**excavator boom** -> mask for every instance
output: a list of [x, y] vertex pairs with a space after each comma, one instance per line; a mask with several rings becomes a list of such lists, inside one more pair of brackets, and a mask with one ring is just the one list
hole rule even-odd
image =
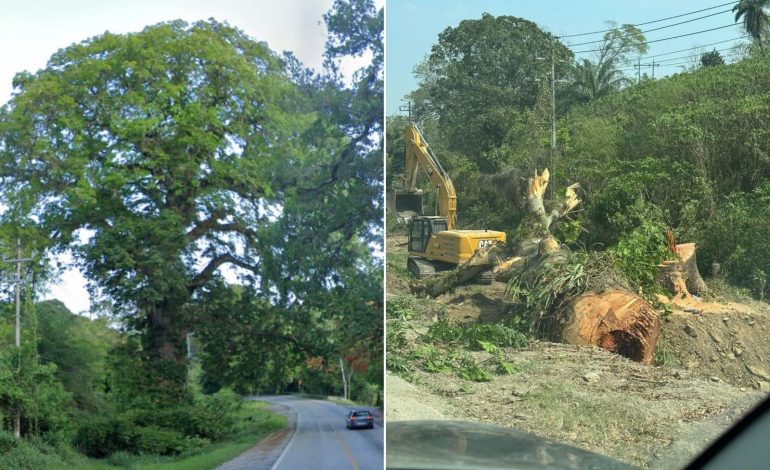
[[405, 137], [406, 145], [405, 164], [406, 168], [403, 181], [403, 189], [397, 190], [390, 196], [388, 203], [400, 218], [409, 218], [414, 215], [422, 215], [422, 190], [417, 188], [417, 181], [418, 171], [420, 167], [424, 170], [433, 186], [437, 187], [438, 215], [446, 217], [449, 231], [453, 229], [456, 224], [457, 199], [453, 183], [437, 158], [415, 125], [411, 125], [406, 128]]

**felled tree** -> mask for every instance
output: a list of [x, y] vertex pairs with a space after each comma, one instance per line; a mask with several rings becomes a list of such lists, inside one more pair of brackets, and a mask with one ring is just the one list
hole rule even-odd
[[517, 256], [508, 261], [509, 266], [497, 275], [509, 280], [509, 293], [514, 301], [523, 298], [531, 314], [531, 329], [551, 340], [579, 345], [595, 345], [643, 363], [651, 363], [660, 328], [657, 312], [649, 303], [631, 291], [626, 279], [612, 267], [612, 263], [606, 255], [569, 254], [550, 233], [554, 222], [571, 212], [580, 202], [575, 192], [576, 184], [567, 188], [564, 199], [556, 203], [554, 209], [547, 213], [543, 200], [548, 183], [548, 171], [530, 179], [528, 198], [529, 215], [518, 244]]

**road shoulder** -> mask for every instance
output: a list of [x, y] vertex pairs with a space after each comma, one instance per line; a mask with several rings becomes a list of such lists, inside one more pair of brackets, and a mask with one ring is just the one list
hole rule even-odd
[[287, 418], [287, 426], [269, 435], [261, 441], [254, 447], [235, 458], [218, 467], [217, 470], [270, 470], [279, 459], [290, 442], [296, 430], [297, 424], [297, 414], [295, 410], [290, 407], [281, 404], [273, 403], [271, 409], [272, 412], [283, 415]]

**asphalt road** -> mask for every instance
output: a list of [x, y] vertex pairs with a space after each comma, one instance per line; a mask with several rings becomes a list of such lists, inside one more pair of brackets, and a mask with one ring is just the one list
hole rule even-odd
[[346, 430], [345, 417], [350, 407], [341, 406], [328, 401], [284, 396], [260, 396], [255, 399], [280, 404], [291, 408], [296, 411], [297, 421], [296, 431], [283, 452], [273, 466], [271, 470], [289, 470], [305, 468], [316, 470], [343, 470], [347, 469], [360, 470], [383, 469], [383, 433], [382, 422], [375, 421], [374, 429]]

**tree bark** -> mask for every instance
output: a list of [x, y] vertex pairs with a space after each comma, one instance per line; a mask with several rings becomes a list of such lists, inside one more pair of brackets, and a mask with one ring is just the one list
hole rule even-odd
[[343, 388], [343, 398], [347, 399], [348, 395], [348, 391], [346, 377], [343, 359], [340, 356], [339, 361], [341, 372]]
[[675, 251], [680, 260], [665, 261], [659, 266], [660, 270], [657, 281], [669, 292], [676, 297], [689, 297], [692, 295], [702, 295], [706, 293], [708, 289], [699, 272], [697, 265], [695, 243], [675, 244]]

